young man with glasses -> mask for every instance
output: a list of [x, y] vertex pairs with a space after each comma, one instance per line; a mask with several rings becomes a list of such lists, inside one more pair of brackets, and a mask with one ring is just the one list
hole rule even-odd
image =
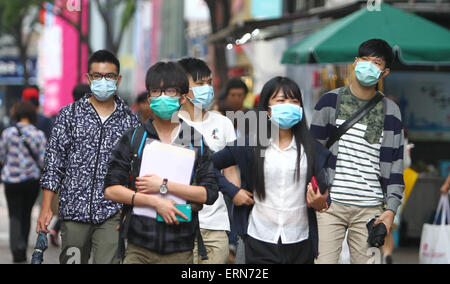
[[[215, 171], [211, 158], [211, 152], [203, 140], [202, 135], [175, 115], [186, 100], [186, 95], [189, 91], [189, 82], [183, 70], [176, 62], [159, 62], [149, 69], [146, 76], [146, 87], [148, 91], [149, 107], [155, 112], [155, 117], [136, 129], [132, 129], [125, 134], [114, 150], [105, 181], [105, 194], [107, 199], [129, 205], [124, 210], [124, 217], [121, 224], [121, 237], [128, 239], [124, 262], [126, 264], [193, 264], [193, 256], [194, 240], [198, 231], [198, 215], [192, 204], [192, 220], [188, 222], [180, 222], [176, 216], [187, 220], [186, 215], [176, 208], [173, 201], [166, 197], [168, 193], [193, 204], [213, 204], [218, 196], [218, 189]], [[190, 185], [179, 184], [162, 176], [153, 175], [139, 176], [142, 156], [135, 145], [144, 145], [144, 141], [149, 138], [167, 144], [177, 145], [195, 149], [196, 153], [196, 158]], [[132, 206], [142, 206], [154, 208], [161, 216], [164, 222], [160, 222], [154, 218], [132, 214]], [[161, 161], [161, 163], [170, 163], [170, 161]], [[132, 175], [130, 180], [130, 171]]]
[[60, 189], [59, 206], [59, 217], [62, 222], [61, 228], [62, 238], [62, 245], [60, 259], [61, 264], [72, 263], [88, 263], [92, 249], [94, 253], [92, 257], [94, 263], [102, 264], [119, 263], [118, 246], [119, 236], [116, 229], [119, 224], [121, 204], [106, 200], [104, 194], [104, 180], [112, 150], [126, 130], [139, 125], [139, 121], [121, 98], [115, 94], [122, 79], [120, 72], [120, 63], [113, 54], [105, 50], [101, 50], [94, 53], [89, 60], [86, 78], [92, 92], [76, 102], [61, 109], [57, 117], [45, 154], [45, 166], [43, 175], [41, 179], [41, 185], [44, 191], [40, 216], [37, 223], [37, 232], [41, 231], [48, 232], [48, 226], [55, 212], [50, 211], [51, 201], [56, 192]]

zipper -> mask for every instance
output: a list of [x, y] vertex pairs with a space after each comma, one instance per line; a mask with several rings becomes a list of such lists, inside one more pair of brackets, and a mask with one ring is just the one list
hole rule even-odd
[[93, 223], [93, 212], [92, 214], [93, 200], [94, 192], [96, 181], [97, 171], [100, 153], [102, 141], [103, 131], [103, 124], [100, 131], [100, 140], [98, 146], [97, 153], [96, 162], [94, 170], [94, 176], [92, 185], [91, 189], [90, 204], [90, 215], [91, 223]]
[[96, 182], [97, 172], [101, 147], [103, 134], [104, 127], [111, 119], [117, 110], [117, 106], [116, 105], [116, 110], [112, 113], [104, 123], [102, 123], [101, 119], [97, 111], [94, 106], [90, 103], [90, 104], [94, 110], [97, 116], [97, 118], [101, 125], [100, 134], [100, 138], [97, 150], [96, 164], [95, 164], [93, 181], [92, 183], [90, 200], [89, 207], [91, 223], [93, 223], [93, 214], [92, 210], [93, 204], [94, 191]]

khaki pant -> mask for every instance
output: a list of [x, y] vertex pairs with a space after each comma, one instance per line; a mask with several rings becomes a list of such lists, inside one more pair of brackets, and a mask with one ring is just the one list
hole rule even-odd
[[105, 222], [97, 225], [73, 222], [67, 221], [63, 221], [61, 225], [61, 235], [62, 245], [60, 257], [60, 264], [87, 264], [91, 255], [91, 250], [93, 250], [93, 264], [119, 264], [120, 260], [118, 257], [119, 231], [118, 233], [117, 228], [120, 222], [120, 214], [116, 214]]
[[183, 252], [175, 253], [164, 255], [155, 253], [148, 250], [135, 245], [129, 243], [127, 247], [125, 258], [122, 264], [193, 264], [193, 258], [191, 250]]
[[221, 231], [209, 230], [201, 229], [200, 231], [202, 236], [205, 247], [207, 252], [208, 258], [207, 260], [202, 260], [198, 253], [198, 243], [196, 239], [193, 252], [194, 258], [194, 264], [226, 264], [228, 260], [229, 256], [229, 240], [226, 231]]
[[319, 248], [319, 254], [316, 264], [337, 264], [342, 249], [342, 245], [347, 229], [348, 231], [348, 243], [350, 251], [351, 264], [360, 264], [381, 263], [381, 249], [370, 247], [367, 242], [368, 232], [366, 225], [367, 221], [375, 217], [376, 214], [381, 214], [383, 211], [382, 207], [361, 207], [344, 205], [333, 202], [328, 210], [324, 213], [317, 213], [318, 224]]

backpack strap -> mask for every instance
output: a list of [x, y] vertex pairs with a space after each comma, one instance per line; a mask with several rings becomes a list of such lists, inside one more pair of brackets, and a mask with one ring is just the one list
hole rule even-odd
[[[138, 174], [138, 168], [140, 156], [139, 157], [140, 148], [143, 148], [147, 135], [145, 128], [140, 125], [134, 129], [130, 143], [131, 147], [131, 157], [129, 179], [129, 183], [127, 187], [135, 191], [135, 178]], [[121, 213], [119, 235], [119, 248], [118, 252], [120, 260], [124, 258], [126, 249], [125, 244], [125, 239], [127, 239], [133, 207], [130, 205], [124, 205]]]
[[39, 161], [39, 156], [36, 156], [34, 152], [32, 150], [30, 146], [26, 140], [24, 135], [22, 133], [18, 125], [15, 125], [15, 127], [18, 133], [20, 141], [21, 141], [28, 151], [31, 157], [32, 158], [42, 174], [43, 173], [43, 169], [40, 164]]

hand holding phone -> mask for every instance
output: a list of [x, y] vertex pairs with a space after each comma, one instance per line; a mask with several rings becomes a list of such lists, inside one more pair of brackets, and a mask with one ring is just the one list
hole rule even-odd
[[311, 182], [313, 189], [314, 193], [317, 193], [318, 187], [319, 189], [316, 178], [314, 177], [316, 176], [313, 176]]
[[328, 202], [327, 204], [328, 193], [321, 193], [316, 178], [313, 176], [310, 183], [309, 191], [307, 193], [306, 203], [309, 208], [314, 207], [317, 211], [322, 212], [323, 212], [328, 209]]

